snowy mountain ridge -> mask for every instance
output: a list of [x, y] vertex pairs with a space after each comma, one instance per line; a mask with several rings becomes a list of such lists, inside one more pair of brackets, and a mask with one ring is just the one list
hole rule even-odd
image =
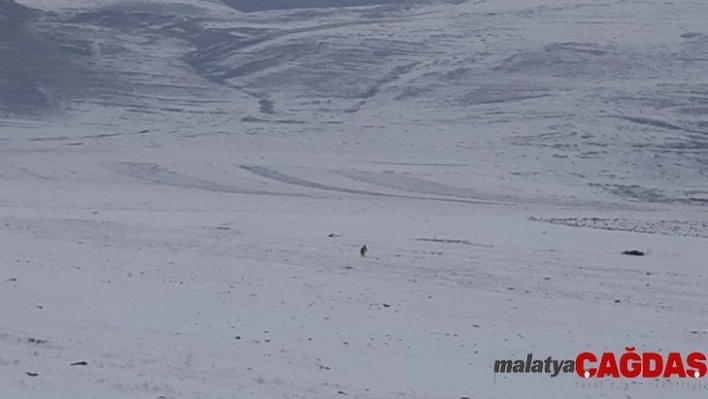
[[[302, 142], [333, 140], [335, 146], [343, 146], [337, 135], [359, 135], [370, 144], [367, 153], [381, 149], [382, 157], [396, 156], [395, 142], [413, 151], [429, 154], [434, 146], [454, 163], [471, 163], [486, 175], [490, 164], [514, 159], [514, 171], [504, 170], [504, 178], [516, 185], [517, 176], [568, 185], [581, 181], [594, 195], [604, 193], [641, 201], [700, 203], [708, 198], [702, 183], [706, 170], [705, 155], [708, 121], [705, 117], [707, 34], [702, 31], [701, 5], [692, 2], [644, 4], [622, 1], [610, 3], [554, 2], [552, 7], [542, 2], [407, 2], [348, 8], [318, 8], [239, 13], [240, 3], [198, 2], [72, 2], [62, 3], [34, 1], [21, 5], [8, 2], [16, 23], [7, 25], [3, 49], [12, 61], [0, 71], [4, 114], [14, 120], [44, 114], [114, 125], [124, 118], [142, 124], [163, 121], [185, 127], [202, 120], [218, 131], [240, 132], [298, 139]], [[297, 7], [299, 2], [258, 3], [264, 8]], [[646, 22], [660, 16], [668, 16], [660, 26]], [[193, 134], [189, 129], [176, 129], [178, 135]], [[502, 177], [491, 170], [492, 179]]]
[[580, 352], [703, 352], [708, 332], [705, 322], [708, 141], [708, 5], [703, 1], [567, 0], [406, 1], [312, 0], [226, 1], [0, 0], [0, 399], [182, 399], [623, 398], [705, 397], [704, 381], [622, 380], [588, 387], [578, 375], [493, 374], [495, 361], [506, 359], [574, 359]]

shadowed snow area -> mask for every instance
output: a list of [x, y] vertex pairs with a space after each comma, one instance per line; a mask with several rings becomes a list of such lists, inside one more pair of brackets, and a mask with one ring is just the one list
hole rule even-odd
[[0, 109], [6, 111], [19, 110], [30, 111], [49, 106], [50, 100], [41, 88], [41, 81], [52, 77], [51, 67], [46, 67], [46, 63], [61, 63], [63, 58], [61, 52], [34, 36], [26, 28], [34, 16], [34, 11], [10, 1], [2, 1], [0, 5], [0, 61]]
[[0, 0], [0, 267], [0, 398], [67, 399], [100, 398], [190, 399], [195, 398], [625, 398], [705, 397], [705, 389], [649, 387], [627, 381], [628, 388], [585, 387], [576, 375], [493, 374], [494, 360], [536, 358], [572, 359], [582, 351], [690, 352], [704, 350], [707, 335], [705, 252], [708, 229], [708, 3], [702, 1], [576, 0], [399, 1], [371, 0], [149, 0]]

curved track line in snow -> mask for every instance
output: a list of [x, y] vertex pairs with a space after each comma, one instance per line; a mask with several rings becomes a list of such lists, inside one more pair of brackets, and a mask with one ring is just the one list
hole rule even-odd
[[157, 164], [151, 163], [119, 162], [121, 163], [108, 164], [107, 168], [117, 173], [150, 182], [163, 185], [224, 193], [248, 194], [267, 195], [290, 196], [302, 196], [295, 194], [291, 194], [241, 188], [236, 186], [223, 184], [181, 174], [165, 168]]
[[613, 209], [622, 206], [617, 204], [579, 201], [565, 198], [539, 197], [523, 197], [481, 192], [466, 188], [451, 186], [397, 173], [385, 172], [336, 171], [335, 173], [348, 178], [382, 187], [415, 193], [457, 198], [461, 202], [487, 203], [504, 205], [519, 204], [532, 204], [556, 206], [561, 205], [587, 206], [604, 208], [609, 207]]
[[387, 173], [348, 171], [337, 171], [336, 173], [345, 177], [383, 187], [396, 189], [415, 193], [437, 195], [483, 201], [504, 201], [508, 202], [516, 199], [499, 196], [495, 198], [493, 195], [480, 193], [470, 189], [456, 187], [429, 181], [420, 178], [408, 176], [396, 173]]
[[478, 204], [499, 204], [498, 202], [469, 199], [459, 199], [445, 198], [427, 197], [403, 195], [385, 193], [365, 190], [352, 189], [343, 187], [336, 187], [306, 180], [296, 177], [289, 176], [269, 168], [258, 166], [240, 165], [239, 167], [247, 171], [262, 177], [284, 183], [306, 188], [352, 194], [393, 198], [402, 198], [423, 200]]
[[395, 195], [356, 189], [340, 188], [306, 180], [291, 176], [286, 175], [272, 169], [260, 166], [241, 165], [238, 167], [258, 176], [284, 183], [306, 188], [315, 189], [353, 194], [357, 194], [373, 196], [399, 197]]

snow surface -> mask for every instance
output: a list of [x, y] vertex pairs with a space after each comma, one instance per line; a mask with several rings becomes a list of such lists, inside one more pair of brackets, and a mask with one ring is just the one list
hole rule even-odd
[[[576, 375], [493, 375], [493, 361], [534, 356], [569, 360], [586, 351], [703, 351], [708, 340], [706, 282], [708, 118], [708, 4], [701, 2], [538, 0], [381, 2], [363, 7], [306, 8], [303, 2], [274, 1], [239, 10], [247, 2], [189, 1], [114, 2], [101, 0], [0, 0], [0, 315], [0, 398], [632, 398], [705, 397], [707, 389], [646, 387], [582, 388]], [[642, 258], [620, 254], [630, 248], [647, 252]], [[358, 256], [363, 244], [370, 248], [366, 258]]]

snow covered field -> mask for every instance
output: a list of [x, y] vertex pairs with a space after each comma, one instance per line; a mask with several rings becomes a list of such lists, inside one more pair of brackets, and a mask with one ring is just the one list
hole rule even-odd
[[[0, 2], [0, 398], [373, 398], [629, 398], [706, 397], [708, 388], [651, 388], [621, 379], [620, 387], [583, 388], [577, 375], [493, 375], [494, 360], [526, 358], [572, 359], [582, 351], [622, 353], [628, 345], [642, 351], [706, 351], [708, 199], [708, 6], [700, 1], [480, 1], [380, 2], [360, 8], [296, 8], [305, 2], [271, 1], [240, 13], [242, 2], [194, 1], [111, 2], [98, 0]], [[647, 252], [642, 258], [620, 254], [630, 248]], [[365, 259], [358, 254], [362, 244], [370, 249]]]

